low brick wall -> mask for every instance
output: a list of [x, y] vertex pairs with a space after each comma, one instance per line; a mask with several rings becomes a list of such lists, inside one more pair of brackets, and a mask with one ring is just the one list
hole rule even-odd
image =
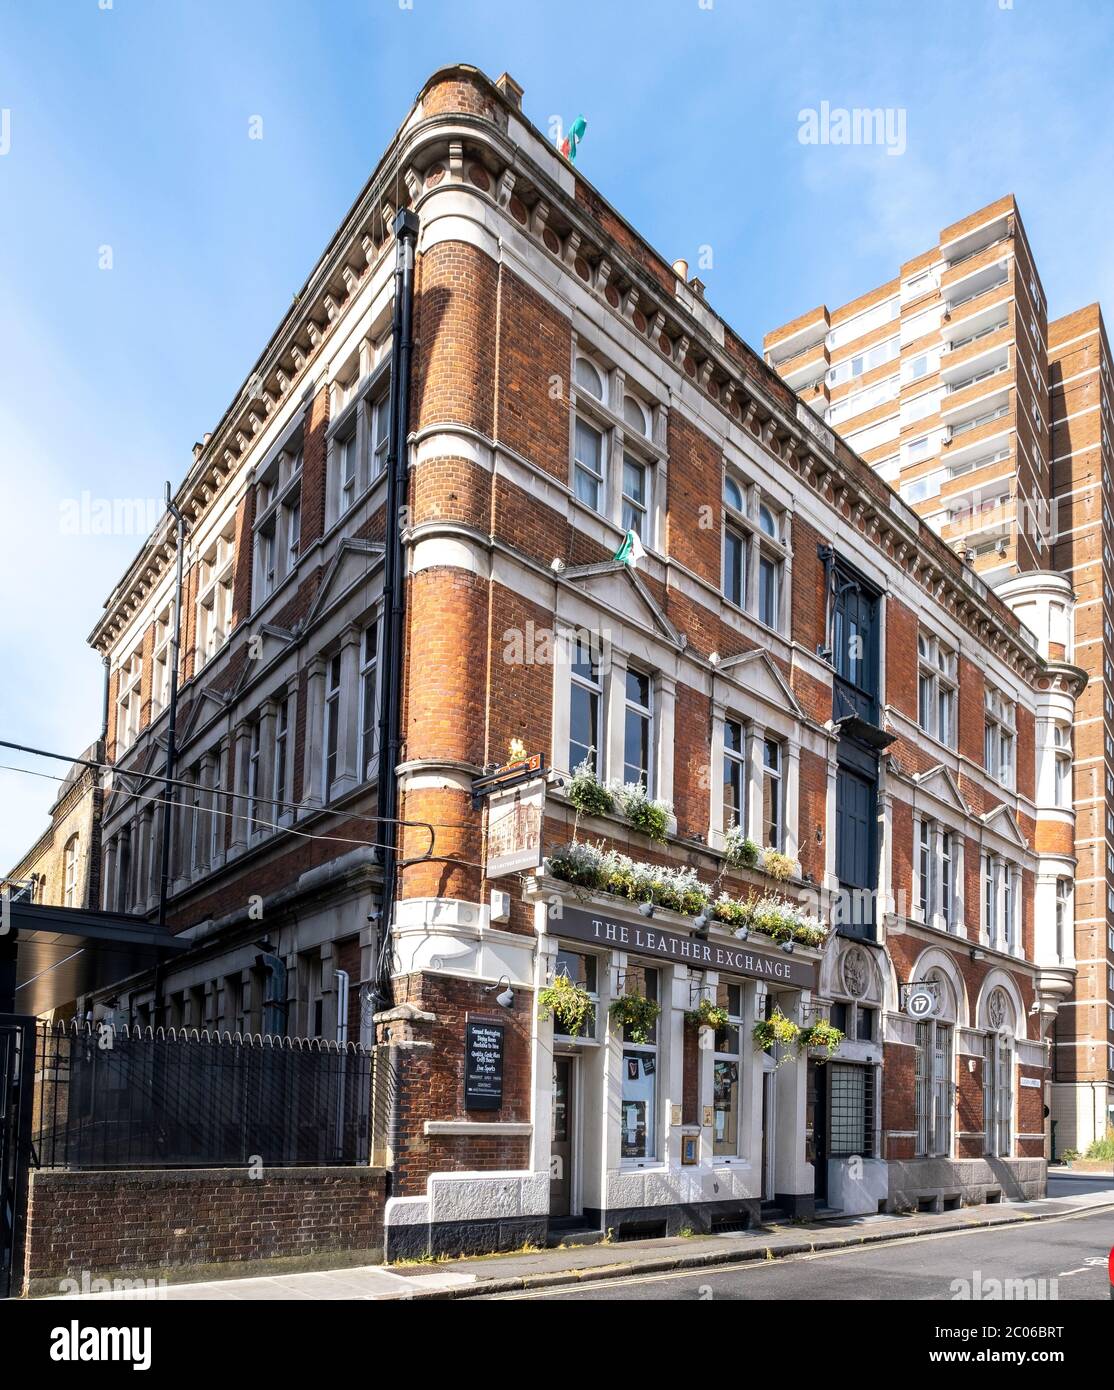
[[225, 1277], [268, 1270], [378, 1262], [382, 1259], [385, 1174], [381, 1168], [329, 1168], [272, 1169], [254, 1180], [242, 1169], [142, 1170], [99, 1172], [37, 1171], [31, 1177], [26, 1240], [25, 1293], [57, 1292], [60, 1280], [103, 1277], [183, 1279]]

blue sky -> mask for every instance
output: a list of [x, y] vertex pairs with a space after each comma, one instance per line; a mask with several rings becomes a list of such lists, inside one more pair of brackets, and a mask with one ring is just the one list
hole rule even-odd
[[[1017, 195], [1054, 316], [1095, 300], [1114, 305], [1114, 138], [1110, 114], [1114, 8], [1107, 0], [943, 0], [917, 5], [869, 0], [597, 0], [588, 6], [473, 0], [0, 0], [0, 335], [0, 737], [76, 753], [100, 730], [101, 666], [84, 642], [110, 589], [143, 540], [138, 534], [65, 535], [62, 508], [82, 499], [159, 499], [165, 479], [185, 473], [192, 443], [216, 423], [429, 73], [449, 61], [471, 61], [494, 77], [507, 68], [525, 88], [525, 113], [544, 129], [551, 116], [587, 116], [581, 170], [670, 259], [711, 247], [713, 267], [701, 271], [710, 301], [757, 348], [766, 329], [823, 301], [835, 306], [894, 274], [899, 262], [934, 244], [940, 227], [1011, 190]], [[904, 110], [907, 148], [897, 157], [882, 148], [800, 144], [798, 112], [830, 105]], [[44, 824], [55, 784], [0, 771], [0, 871], [15, 861]], [[0, 761], [56, 772], [49, 764], [0, 752]], [[262, 116], [263, 139], [248, 140], [251, 117]]]

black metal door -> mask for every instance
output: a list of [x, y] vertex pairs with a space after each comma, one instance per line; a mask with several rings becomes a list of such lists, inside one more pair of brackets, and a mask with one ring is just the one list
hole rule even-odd
[[827, 1067], [811, 1057], [807, 1062], [806, 1095], [806, 1158], [814, 1167], [814, 1194], [817, 1201], [827, 1201], [828, 1128]]
[[30, 1161], [35, 1043], [35, 1020], [27, 1016], [0, 1014], [0, 1299], [20, 1294], [24, 1227]]

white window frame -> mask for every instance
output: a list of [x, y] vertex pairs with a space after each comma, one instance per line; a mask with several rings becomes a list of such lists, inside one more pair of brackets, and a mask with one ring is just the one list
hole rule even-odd
[[[722, 1149], [717, 1148], [718, 1142], [715, 1131], [715, 1109], [713, 1093], [713, 1119], [712, 1150], [714, 1163], [729, 1163], [741, 1157], [744, 1120], [744, 1086], [743, 1047], [742, 1043], [744, 1027], [744, 986], [740, 980], [720, 980], [717, 991], [717, 1003], [728, 1011], [728, 1023], [725, 1029], [715, 1031], [712, 1041], [712, 1060], [713, 1088], [716, 1066], [720, 1063], [735, 1066], [735, 1121], [736, 1133], [734, 1146]], [[721, 1036], [725, 1035], [729, 1043], [734, 1034], [735, 1050], [725, 1050], [720, 1047]], [[731, 991], [736, 993], [736, 1008], [732, 1010]]]
[[275, 728], [271, 778], [272, 786], [273, 813], [276, 820], [280, 820], [286, 809], [286, 786], [290, 748], [290, 698], [288, 694], [276, 699]]
[[986, 686], [984, 700], [984, 768], [993, 779], [1008, 790], [1013, 788], [1015, 777], [1016, 745], [1015, 729], [1016, 715], [1014, 703], [991, 686]]
[[[725, 473], [721, 493], [723, 512], [721, 539], [721, 592], [729, 603], [742, 610], [771, 631], [783, 634], [790, 605], [789, 572], [790, 545], [787, 536], [789, 522], [788, 513], [731, 468]], [[727, 591], [727, 551], [729, 534], [738, 537], [741, 543], [742, 557], [740, 593], [737, 597]], [[775, 613], [763, 613], [763, 594], [762, 573], [763, 563], [772, 569]]]
[[[647, 766], [644, 770], [644, 786], [648, 796], [654, 797], [656, 774], [655, 743], [656, 726], [655, 707], [655, 682], [653, 674], [637, 666], [631, 666], [623, 673], [624, 687], [623, 771], [622, 775], [624, 784], [635, 780], [627, 776], [630, 765], [626, 760], [627, 733], [632, 720], [645, 728]], [[631, 697], [629, 682], [631, 677], [645, 681], [647, 702], [643, 705]]]
[[70, 908], [78, 906], [77, 899], [77, 855], [79, 843], [79, 836], [75, 833], [67, 840], [64, 851], [63, 882], [63, 905]]
[[[597, 654], [593, 649], [595, 644], [594, 639], [585, 647], [578, 637], [573, 637], [570, 658], [570, 690], [569, 745], [565, 755], [571, 765], [568, 771], [575, 772], [583, 759], [573, 759], [573, 722], [574, 714], [572, 688], [578, 687], [587, 691], [589, 700], [595, 701], [595, 718], [597, 746], [587, 751], [586, 758], [589, 766], [599, 779], [605, 776], [607, 729], [604, 681]], [[583, 647], [587, 652], [589, 669], [594, 671], [594, 676], [583, 675], [577, 668], [579, 655]]]
[[[360, 781], [366, 780], [371, 776], [377, 735], [376, 715], [378, 691], [379, 623], [373, 619], [363, 630], [360, 641], [359, 695], [359, 739]], [[369, 723], [368, 701], [371, 706]]]
[[[722, 786], [725, 790], [729, 783], [728, 768], [733, 769], [738, 778], [739, 796], [739, 805], [736, 823], [744, 836], [749, 835], [749, 750], [750, 732], [746, 722], [729, 714], [724, 719]], [[740, 734], [738, 750], [729, 747], [726, 732], [728, 724], [738, 728]], [[727, 814], [726, 795], [723, 796], [723, 832], [732, 828]]]
[[[760, 841], [761, 847], [783, 852], [786, 840], [786, 784], [787, 758], [785, 742], [767, 731], [763, 733], [761, 753], [762, 763], [762, 792], [760, 803], [762, 820]], [[777, 828], [774, 843], [770, 843], [769, 830], [766, 813], [766, 797], [767, 785], [771, 790], [771, 801]], [[776, 750], [776, 759], [772, 764], [768, 759], [771, 749]]]
[[333, 783], [337, 780], [337, 770], [340, 758], [340, 698], [342, 678], [342, 658], [339, 651], [325, 660], [324, 737], [322, 746], [324, 798], [327, 802], [331, 797]]
[[[956, 745], [957, 723], [957, 657], [954, 650], [931, 633], [921, 630], [918, 634], [918, 669], [917, 722], [920, 729], [946, 747], [954, 749]], [[947, 709], [946, 728], [944, 714]]]
[[260, 722], [257, 717], [252, 719], [249, 725], [245, 787], [247, 799], [246, 804], [246, 826], [248, 838], [252, 837], [260, 828], [257, 823], [258, 819], [261, 760]]
[[120, 669], [117, 697], [116, 748], [117, 758], [134, 744], [140, 728], [142, 667], [142, 655], [140, 650], [136, 650]]
[[202, 556], [200, 586], [196, 604], [197, 614], [197, 664], [198, 670], [212, 660], [226, 644], [231, 633], [232, 623], [234, 568], [235, 557], [234, 522], [230, 522]]
[[[660, 1030], [669, 1012], [664, 1008], [653, 1028], [652, 1041], [648, 1043], [635, 1043], [623, 1037], [621, 1048], [621, 1066], [619, 1122], [620, 1128], [620, 1162], [624, 1168], [639, 1168], [660, 1165], [659, 1149], [660, 1145], [661, 1067]], [[623, 1156], [622, 1152], [627, 1064], [629, 1055], [654, 1060], [651, 1105], [651, 1110], [646, 1127], [646, 1153], [642, 1155]], [[652, 996], [658, 1003], [662, 1003], [663, 981], [662, 972], [652, 966], [642, 967], [646, 979], [654, 979], [654, 992]], [[626, 967], [626, 973], [630, 973], [632, 967]]]

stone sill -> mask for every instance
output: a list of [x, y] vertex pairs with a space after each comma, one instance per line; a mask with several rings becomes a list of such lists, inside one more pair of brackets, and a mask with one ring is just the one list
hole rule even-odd
[[534, 1128], [529, 1122], [512, 1122], [430, 1121], [426, 1120], [423, 1126], [425, 1136], [438, 1137], [488, 1136], [501, 1137], [529, 1136]]

